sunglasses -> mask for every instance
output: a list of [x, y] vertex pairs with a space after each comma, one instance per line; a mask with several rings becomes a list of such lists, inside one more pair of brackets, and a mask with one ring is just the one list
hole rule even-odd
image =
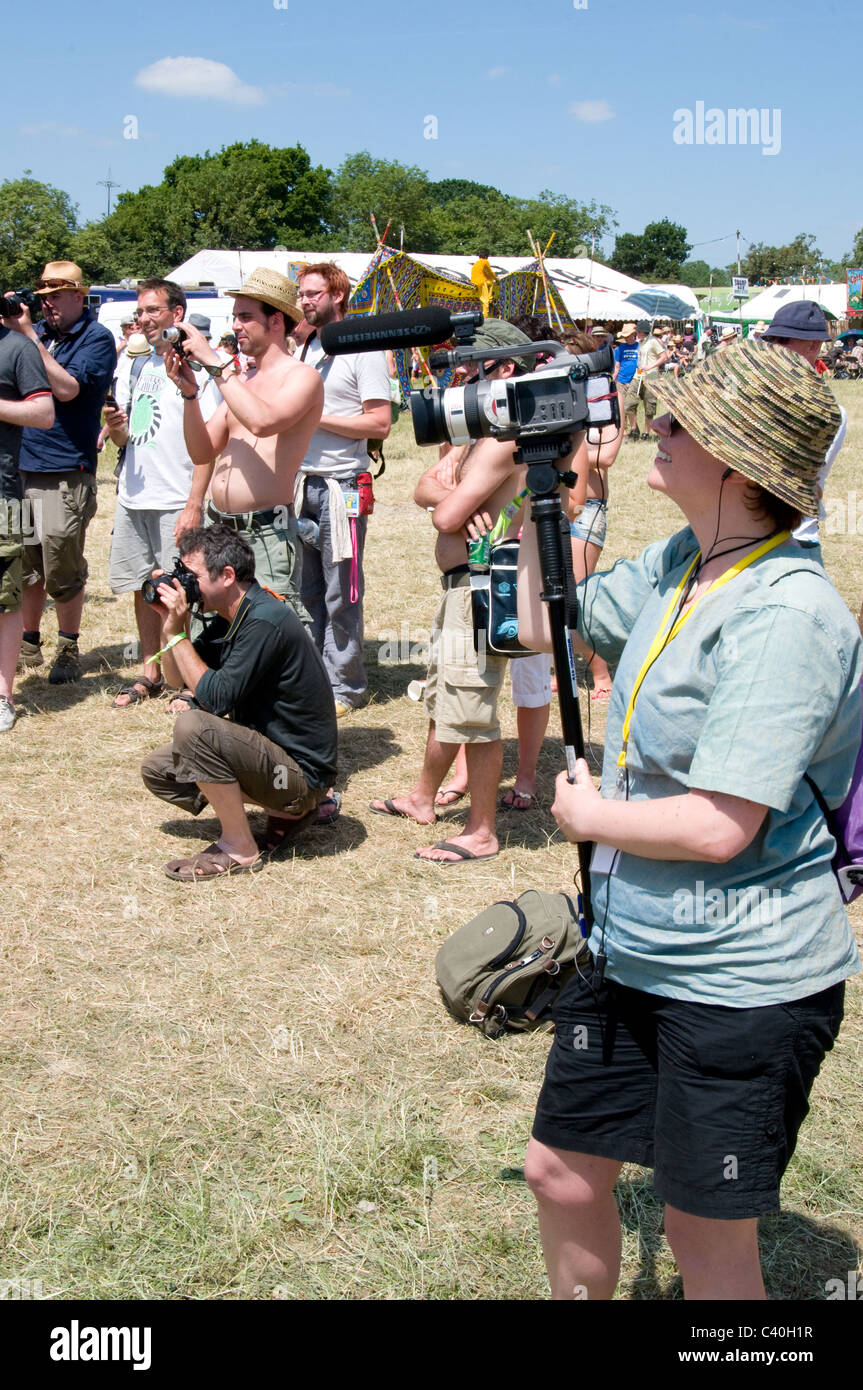
[[679, 430], [684, 428], [681, 422], [675, 417], [673, 413], [668, 412], [668, 437], [672, 436]]

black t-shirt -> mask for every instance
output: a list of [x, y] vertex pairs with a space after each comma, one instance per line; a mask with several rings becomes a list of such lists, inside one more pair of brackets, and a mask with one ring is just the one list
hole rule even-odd
[[221, 716], [230, 715], [235, 722], [261, 733], [286, 751], [301, 768], [311, 789], [327, 788], [335, 778], [337, 767], [337, 725], [332, 690], [320, 654], [291, 607], [252, 582], [230, 626], [222, 617], [209, 621], [205, 634], [194, 643], [197, 652], [210, 668], [196, 685], [195, 699], [204, 710]]
[[[0, 332], [0, 400], [19, 401], [38, 394], [52, 394], [39, 349], [31, 341], [15, 331], [2, 328]], [[22, 485], [18, 465], [22, 434], [22, 426], [0, 421], [0, 498], [21, 500], [23, 496]]]

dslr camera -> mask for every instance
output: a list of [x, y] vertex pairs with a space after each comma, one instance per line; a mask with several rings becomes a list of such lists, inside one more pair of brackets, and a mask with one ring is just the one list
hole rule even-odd
[[37, 318], [41, 309], [40, 298], [33, 290], [22, 289], [10, 293], [0, 299], [0, 317], [9, 318], [19, 318], [24, 307], [28, 308], [33, 320]]
[[[618, 399], [613, 380], [614, 357], [608, 345], [586, 354], [570, 355], [561, 344], [549, 340], [527, 343], [524, 349], [508, 346], [476, 348], [472, 345], [475, 333], [482, 321], [481, 314], [468, 313], [452, 316], [457, 346], [430, 353], [432, 370], [478, 362], [480, 379], [462, 386], [411, 392], [410, 401], [415, 440], [420, 446], [448, 442], [456, 446], [484, 437], [524, 441], [550, 435], [562, 435], [620, 423]], [[495, 359], [504, 360], [540, 351], [550, 358], [534, 372], [501, 380], [487, 379], [483, 364]]]
[[181, 560], [177, 559], [171, 572], [161, 571], [144, 581], [140, 592], [145, 602], [152, 605], [159, 602], [159, 588], [163, 585], [171, 588], [174, 578], [179, 582], [185, 594], [189, 607], [193, 607], [201, 602], [202, 598], [197, 578], [184, 564]]

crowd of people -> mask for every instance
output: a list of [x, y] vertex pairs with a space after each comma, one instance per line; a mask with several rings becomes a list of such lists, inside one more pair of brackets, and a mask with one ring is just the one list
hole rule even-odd
[[[858, 629], [824, 569], [817, 536], [821, 497], [847, 421], [815, 367], [828, 329], [818, 305], [796, 301], [747, 342], [724, 336], [715, 353], [661, 322], [556, 332], [543, 319], [486, 320], [476, 335], [486, 377], [501, 382], [536, 370], [540, 341], [555, 338], [576, 354], [611, 344], [621, 423], [575, 438], [560, 468], [578, 479], [566, 492], [573, 567], [581, 598], [575, 643], [590, 665], [594, 698], [609, 701], [601, 791], [581, 761], [573, 783], [561, 773], [552, 812], [568, 842], [593, 842], [591, 968], [577, 972], [558, 1000], [555, 1034], [527, 1163], [555, 1296], [611, 1297], [618, 1277], [621, 1235], [612, 1188], [624, 1161], [652, 1165], [687, 1297], [763, 1297], [756, 1218], [773, 1209], [819, 1067], [841, 1024], [843, 981], [861, 967], [831, 866], [834, 843], [812, 784], [831, 808], [846, 797], [860, 741], [863, 657]], [[367, 443], [386, 439], [392, 422], [391, 375], [384, 352], [327, 354], [319, 330], [345, 316], [351, 284], [332, 262], [303, 266], [296, 281], [259, 267], [233, 295], [233, 332], [214, 347], [208, 319], [188, 313], [183, 288], [160, 277], [141, 281], [120, 349], [88, 309], [80, 267], [52, 261], [37, 286], [44, 319], [35, 326], [26, 308], [0, 326], [0, 488], [5, 520], [0, 557], [0, 729], [14, 727], [13, 673], [43, 665], [43, 608], [53, 599], [59, 631], [48, 680], [60, 685], [81, 679], [80, 635], [99, 443], [109, 436], [120, 453], [108, 582], [116, 596], [132, 594], [142, 661], [113, 700], [117, 711], [173, 691], [173, 738], [143, 761], [142, 780], [154, 795], [195, 815], [209, 807], [220, 834], [203, 852], [169, 861], [164, 872], [184, 884], [257, 871], [302, 826], [338, 818], [338, 726], [371, 698], [363, 656], [364, 548], [372, 495]], [[498, 856], [497, 811], [530, 811], [553, 687], [534, 531], [524, 506], [526, 470], [513, 441], [488, 436], [441, 451], [417, 481], [413, 501], [430, 515], [441, 586], [424, 697], [429, 722], [423, 764], [409, 790], [372, 801], [371, 812], [432, 826], [441, 808], [469, 798], [464, 828], [417, 851], [418, 861], [447, 869]], [[511, 662], [520, 762], [514, 785], [499, 804], [502, 758], [498, 702], [508, 660], [475, 650], [469, 546], [492, 532], [502, 515], [520, 544], [519, 635], [537, 654]], [[685, 527], [603, 573], [599, 569], [609, 510], [608, 474], [625, 439], [657, 442], [648, 484], [678, 504]], [[690, 882], [719, 906], [706, 922], [673, 915], [675, 895]], [[754, 885], [782, 908], [761, 930], [749, 926], [739, 894]], [[265, 832], [254, 834], [247, 806], [267, 811]]]

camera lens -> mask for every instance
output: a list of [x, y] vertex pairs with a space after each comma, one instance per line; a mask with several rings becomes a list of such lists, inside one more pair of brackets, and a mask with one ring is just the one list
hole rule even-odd
[[144, 581], [141, 587], [141, 595], [145, 602], [149, 604], [153, 604], [159, 601], [158, 589], [161, 582], [168, 577], [163, 570], [159, 574]]
[[422, 391], [412, 391], [410, 395], [410, 404], [413, 429], [417, 444], [421, 446], [449, 442], [443, 406], [443, 391], [427, 388]]

